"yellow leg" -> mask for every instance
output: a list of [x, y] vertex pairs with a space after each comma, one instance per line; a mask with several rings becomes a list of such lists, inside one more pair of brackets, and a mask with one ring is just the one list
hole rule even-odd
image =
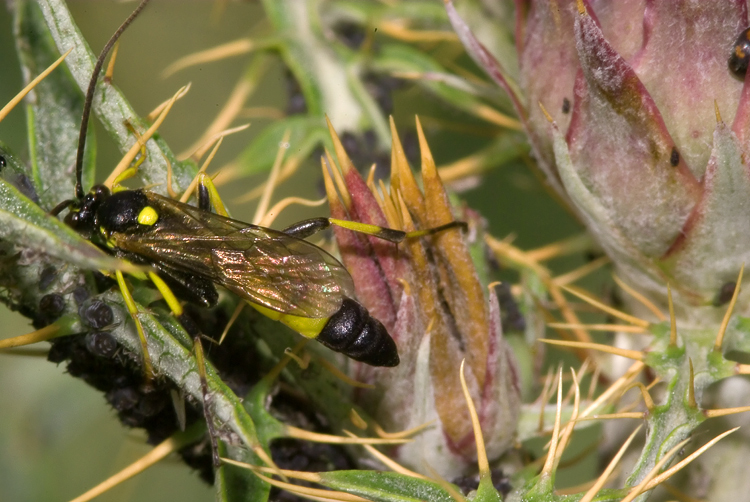
[[208, 408], [208, 404], [210, 401], [210, 396], [206, 368], [205, 357], [200, 340], [200, 336], [196, 336], [194, 340], [194, 347], [197, 367], [199, 372], [201, 386], [204, 417], [206, 421], [212, 448], [213, 465], [217, 469], [221, 464], [219, 453], [218, 437], [215, 430], [212, 417]]
[[154, 272], [148, 272], [148, 277], [157, 288], [173, 313], [178, 318], [183, 315], [184, 311], [179, 301], [166, 283]]
[[408, 232], [382, 227], [375, 225], [331, 218], [328, 219], [331, 224], [357, 232], [369, 235], [396, 243], [399, 243], [406, 239], [416, 238], [435, 234], [447, 230], [455, 228], [461, 228], [465, 230], [467, 227], [467, 223], [460, 221], [455, 221], [436, 227], [427, 229]]
[[[208, 408], [210, 398], [204, 353], [200, 339], [201, 334], [195, 330], [185, 328], [194, 338], [194, 348], [197, 366], [200, 377], [204, 416], [207, 426], [212, 447], [212, 455], [214, 466], [218, 468], [221, 464], [219, 455], [217, 435], [214, 426], [212, 417]], [[155, 272], [149, 272], [148, 277], [160, 292], [172, 312], [184, 326], [186, 321], [193, 323], [184, 317], [184, 309], [177, 298], [166, 283]]]
[[[229, 216], [227, 211], [215, 186], [211, 178], [205, 173], [201, 172], [198, 176], [199, 197], [199, 203], [204, 205], [209, 202], [213, 206], [216, 213], [227, 218]], [[205, 190], [205, 194], [203, 197], [207, 197], [209, 201], [203, 202], [200, 201], [201, 197], [201, 190]], [[208, 208], [204, 208], [203, 209], [208, 210]]]
[[[112, 187], [113, 192], [116, 192], [127, 189], [119, 185], [126, 180], [135, 176], [140, 166], [145, 162], [146, 156], [146, 145], [142, 143], [139, 157], [132, 166], [125, 170], [119, 175], [115, 178], [113, 182]], [[138, 134], [134, 129], [130, 129], [135, 133]]]
[[126, 304], [127, 309], [135, 323], [142, 349], [143, 357], [144, 369], [147, 381], [151, 381], [154, 377], [153, 368], [148, 351], [147, 341], [143, 327], [138, 316], [139, 312], [136, 304], [124, 279], [122, 272], [118, 270], [115, 273], [120, 290]]
[[392, 229], [370, 224], [332, 218], [314, 218], [299, 222], [283, 230], [285, 233], [301, 239], [308, 237], [319, 231], [323, 230], [333, 225], [363, 234], [369, 235], [395, 243], [399, 243], [407, 239], [416, 238], [431, 235], [454, 228], [461, 228], [465, 230], [467, 227], [467, 223], [460, 221], [454, 221], [437, 227], [409, 232]]

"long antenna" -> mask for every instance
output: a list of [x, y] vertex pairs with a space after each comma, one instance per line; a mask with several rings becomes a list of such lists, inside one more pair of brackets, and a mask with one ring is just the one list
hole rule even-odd
[[83, 198], [84, 194], [82, 186], [82, 168], [85, 144], [92, 103], [97, 81], [105, 60], [109, 52], [124, 31], [140, 13], [150, 0], [142, 0], [138, 6], [122, 24], [112, 36], [102, 50], [96, 62], [89, 84], [85, 98], [78, 144], [76, 162], [76, 185], [75, 190], [77, 199]]

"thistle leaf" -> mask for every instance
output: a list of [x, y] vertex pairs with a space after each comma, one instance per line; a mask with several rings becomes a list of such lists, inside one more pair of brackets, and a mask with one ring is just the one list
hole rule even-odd
[[356, 471], [337, 471], [320, 474], [322, 484], [330, 488], [361, 496], [373, 501], [382, 502], [415, 502], [427, 500], [431, 502], [455, 502], [451, 494], [437, 483], [429, 480], [420, 479], [395, 473], [358, 470]]
[[54, 257], [88, 270], [113, 269], [134, 271], [138, 268], [105, 254], [89, 242], [83, 239], [75, 232], [55, 218], [48, 215], [39, 206], [22, 194], [7, 181], [0, 179], [0, 239], [10, 242], [18, 248], [29, 249]]
[[[84, 97], [66, 67], [55, 70], [35, 87], [27, 101], [27, 119], [29, 126], [29, 144], [32, 162], [30, 176], [43, 207], [48, 210], [74, 194], [75, 177], [72, 169], [75, 163], [76, 151]], [[26, 79], [30, 80], [40, 73], [60, 56], [46, 27], [41, 11], [36, 3], [22, 1], [16, 3], [15, 27], [17, 48]], [[96, 148], [93, 133], [93, 127], [90, 127], [84, 167], [83, 185], [88, 187], [92, 182]]]
[[248, 145], [238, 158], [239, 167], [243, 175], [248, 175], [270, 171], [286, 131], [290, 131], [289, 144], [295, 146], [291, 151], [295, 157], [302, 160], [307, 158], [315, 148], [322, 144], [329, 148], [331, 144], [324, 123], [320, 118], [307, 116], [292, 116], [281, 120], [275, 121], [272, 125], [268, 126], [256, 137]]
[[[66, 64], [82, 92], [87, 89], [94, 67], [95, 57], [73, 20], [69, 11], [63, 0], [38, 0], [49, 31], [59, 51], [63, 52], [74, 46], [73, 50], [66, 60]], [[146, 125], [116, 86], [103, 80], [98, 85], [94, 95], [93, 110], [117, 145], [121, 152], [128, 151], [137, 140], [126, 126], [129, 124], [141, 133], [145, 131]], [[157, 137], [146, 143], [147, 159], [139, 168], [139, 175], [146, 184], [153, 185], [155, 191], [166, 193], [166, 181], [169, 162], [173, 173], [173, 182], [177, 187], [186, 188], [190, 183], [195, 173], [195, 165], [191, 162], [182, 162], [178, 161], [163, 139]]]

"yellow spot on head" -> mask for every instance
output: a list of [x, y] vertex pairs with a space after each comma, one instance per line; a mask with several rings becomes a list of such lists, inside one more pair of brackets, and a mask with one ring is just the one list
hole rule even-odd
[[137, 220], [139, 224], [153, 226], [158, 220], [158, 214], [154, 208], [150, 206], [147, 206], [143, 208], [138, 216]]

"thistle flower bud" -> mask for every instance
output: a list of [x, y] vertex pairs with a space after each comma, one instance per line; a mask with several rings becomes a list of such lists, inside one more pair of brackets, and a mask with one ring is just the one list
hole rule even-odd
[[639, 2], [557, 1], [534, 0], [518, 3], [517, 43], [520, 72], [517, 85], [474, 36], [448, 2], [448, 13], [465, 46], [481, 66], [510, 92], [539, 164], [553, 187], [568, 201], [614, 261], [622, 278], [658, 303], [665, 304], [667, 282], [672, 285], [678, 314], [695, 326], [715, 322], [714, 317], [698, 307], [711, 309], [722, 286], [736, 277], [743, 262], [749, 262], [750, 234], [747, 199], [750, 194], [750, 177], [746, 157], [750, 127], [750, 91], [738, 71], [747, 43], [743, 35], [748, 23], [746, 2]]
[[[361, 396], [360, 401], [386, 430], [407, 430], [433, 420], [433, 425], [409, 444], [401, 446], [394, 454], [402, 462], [419, 471], [433, 469], [447, 477], [457, 476], [476, 466], [476, 453], [472, 426], [457, 374], [462, 360], [467, 359], [466, 376], [473, 399], [477, 406], [490, 457], [498, 457], [511, 443], [520, 407], [520, 392], [514, 355], [502, 335], [499, 304], [493, 292], [487, 297], [475, 269], [464, 232], [456, 227], [427, 237], [408, 239], [399, 245], [341, 229], [335, 231], [342, 258], [354, 279], [357, 297], [386, 327], [398, 345], [401, 362], [396, 369], [375, 368], [354, 362], [350, 371], [355, 378], [367, 382], [378, 382], [382, 394]], [[422, 158], [422, 190], [411, 172], [392, 123], [393, 143], [390, 191], [382, 183], [380, 192], [372, 179], [365, 183], [353, 166], [332, 129], [341, 173], [334, 169], [334, 179], [327, 174], [326, 164], [334, 165], [331, 155], [323, 165], [332, 216], [402, 230], [407, 232], [438, 227], [456, 219], [420, 126], [417, 122]], [[480, 230], [481, 222], [477, 219], [468, 222], [474, 237]]]

